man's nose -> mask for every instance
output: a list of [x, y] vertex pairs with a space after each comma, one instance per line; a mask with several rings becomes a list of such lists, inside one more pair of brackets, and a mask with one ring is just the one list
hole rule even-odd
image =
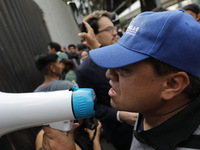
[[111, 80], [118, 80], [118, 75], [115, 70], [116, 69], [108, 69], [106, 72], [106, 77]]
[[107, 79], [110, 79], [109, 75], [110, 73], [109, 74], [110, 70], [109, 68], [106, 72], [106, 74], [105, 74]]
[[116, 35], [117, 35], [117, 30], [115, 29], [113, 29], [113, 33], [111, 34]]

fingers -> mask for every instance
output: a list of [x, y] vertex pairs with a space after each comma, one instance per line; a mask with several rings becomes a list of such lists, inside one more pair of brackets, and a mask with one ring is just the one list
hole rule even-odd
[[56, 129], [51, 128], [47, 126], [44, 126], [43, 128], [44, 132], [43, 137], [43, 148], [44, 150], [48, 150], [52, 149], [52, 150], [56, 149], [63, 150], [69, 149], [70, 150], [75, 150], [74, 133], [75, 129], [79, 126], [79, 123], [75, 123], [72, 125], [72, 129], [65, 135], [63, 132]]
[[91, 27], [87, 22], [83, 21], [83, 23], [87, 31], [88, 32], [83, 32], [78, 34], [79, 37], [87, 39], [88, 38], [92, 35], [93, 36], [94, 36], [94, 32], [92, 28]]
[[96, 39], [96, 35], [95, 35], [94, 31], [88, 23], [84, 21], [85, 22], [83, 22], [87, 31], [87, 34], [86, 32], [82, 32], [78, 34], [78, 37], [85, 39], [87, 41], [88, 45], [91, 49], [99, 48], [101, 45]]
[[98, 127], [102, 127], [102, 125], [100, 121], [98, 121]]
[[[61, 137], [63, 136], [63, 132], [56, 129], [52, 128], [48, 126], [43, 126], [44, 135], [49, 138], [51, 139], [55, 138], [55, 135], [57, 135]], [[68, 130], [67, 136], [72, 136], [73, 137], [74, 136], [74, 132], [75, 130], [79, 125], [79, 123], [74, 123], [72, 126], [72, 128], [69, 132]]]
[[74, 133], [76, 129], [79, 125], [79, 123], [73, 123], [72, 128], [70, 131], [68, 131], [66, 136], [73, 136], [74, 138]]
[[79, 37], [85, 39], [89, 38], [88, 37], [88, 34], [85, 32], [81, 32], [83, 33], [79, 33], [78, 36]]
[[92, 32], [93, 30], [91, 26], [85, 21], [83, 21], [84, 24], [86, 28], [88, 33]]
[[52, 135], [56, 134], [60, 134], [60, 131], [56, 129], [54, 129], [48, 126], [43, 126], [43, 128], [42, 128], [44, 132], [44, 134], [45, 134], [51, 137]]
[[135, 122], [136, 121], [138, 117], [138, 113], [127, 112], [125, 111], [120, 111], [119, 116], [120, 116], [120, 120], [121, 120], [133, 126], [134, 126]]

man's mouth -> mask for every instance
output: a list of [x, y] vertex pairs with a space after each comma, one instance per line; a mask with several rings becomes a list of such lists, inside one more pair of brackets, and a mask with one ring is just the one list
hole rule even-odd
[[108, 93], [110, 97], [118, 96], [117, 95], [117, 94], [113, 88], [111, 88]]

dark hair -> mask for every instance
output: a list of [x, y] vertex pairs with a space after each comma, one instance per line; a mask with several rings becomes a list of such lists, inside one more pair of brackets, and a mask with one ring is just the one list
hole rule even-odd
[[65, 74], [69, 71], [72, 70], [76, 71], [74, 70], [76, 70], [76, 66], [72, 60], [70, 59], [64, 59], [59, 62], [62, 62], [65, 66], [65, 67], [63, 71]]
[[[153, 58], [149, 58], [143, 61], [145, 62], [152, 65], [154, 69], [156, 75], [161, 76], [166, 75], [168, 74], [183, 71], [172, 66], [162, 62]], [[188, 73], [187, 72], [190, 82], [190, 84], [184, 89], [183, 93], [188, 97], [191, 99], [193, 99], [200, 95], [200, 78], [198, 78]]]
[[119, 31], [117, 33], [121, 38], [123, 35], [123, 33]]
[[55, 42], [50, 42], [48, 45], [51, 47], [49, 48], [54, 48], [57, 52], [60, 51], [61, 51], [61, 47], [60, 44], [59, 44]]
[[193, 3], [194, 4], [190, 4], [183, 7], [182, 9], [187, 10], [189, 10], [193, 12], [197, 15], [200, 13], [200, 10], [198, 5]]
[[48, 70], [48, 69], [51, 64], [56, 62], [58, 58], [58, 55], [54, 53], [44, 52], [46, 53], [43, 53], [39, 55], [38, 54], [35, 58], [35, 64], [38, 70], [42, 72], [40, 73], [47, 74]]
[[78, 43], [77, 48], [79, 51], [82, 50], [88, 50], [88, 47], [84, 44], [79, 44]]
[[95, 34], [98, 34], [99, 24], [98, 25], [98, 20], [104, 16], [107, 17], [112, 21], [111, 18], [110, 13], [108, 11], [100, 10], [101, 11], [96, 11], [90, 14], [84, 18], [84, 22], [85, 20], [89, 25], [90, 23], [90, 25], [93, 29]]
[[70, 47], [74, 47], [76, 50], [76, 46], [73, 44], [69, 44], [68, 46], [68, 50]]

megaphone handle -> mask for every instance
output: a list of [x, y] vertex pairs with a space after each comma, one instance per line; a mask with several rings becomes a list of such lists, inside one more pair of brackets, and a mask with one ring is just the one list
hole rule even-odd
[[72, 124], [74, 123], [70, 120], [65, 120], [63, 121], [62, 121], [50, 123], [49, 124], [50, 127], [61, 131], [66, 135], [68, 134], [66, 133], [72, 129]]

